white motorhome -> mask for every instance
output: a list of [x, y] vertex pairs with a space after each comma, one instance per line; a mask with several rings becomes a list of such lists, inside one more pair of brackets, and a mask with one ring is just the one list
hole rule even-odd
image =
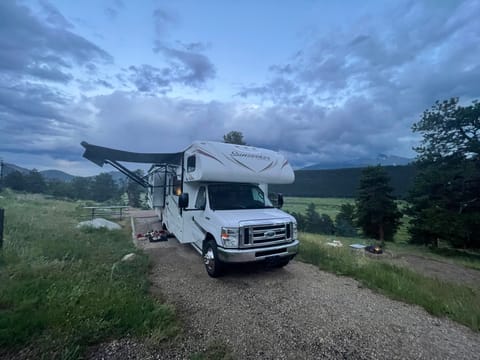
[[[213, 277], [221, 275], [224, 265], [228, 263], [249, 262], [267, 260], [278, 266], [285, 266], [298, 252], [297, 224], [294, 217], [274, 207], [268, 197], [268, 184], [279, 184], [292, 183], [294, 179], [294, 172], [286, 159], [280, 154], [270, 150], [247, 146], [205, 141], [196, 141], [182, 152], [170, 154], [143, 154], [120, 151], [92, 145], [82, 142], [85, 149], [84, 157], [100, 165], [109, 163], [147, 188], [150, 205], [157, 213], [165, 228], [177, 238], [180, 243], [190, 243], [203, 257], [207, 273]], [[140, 178], [118, 163], [117, 161], [154, 163], [145, 178]], [[279, 205], [283, 205], [283, 196], [278, 196]]]

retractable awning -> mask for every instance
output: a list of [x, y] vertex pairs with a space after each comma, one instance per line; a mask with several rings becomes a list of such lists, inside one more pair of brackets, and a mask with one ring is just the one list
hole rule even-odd
[[119, 163], [120, 162], [143, 163], [155, 165], [156, 164], [182, 165], [183, 152], [173, 153], [138, 153], [119, 150], [90, 144], [84, 141], [80, 143], [85, 149], [83, 156], [84, 157], [101, 167], [105, 164], [111, 165], [137, 183], [146, 188], [151, 186], [146, 179], [139, 176], [138, 175]]
[[146, 163], [147, 164], [164, 164], [181, 165], [183, 154], [183, 152], [173, 153], [140, 153], [124, 151], [90, 144], [84, 141], [80, 143], [85, 149], [84, 155], [82, 156], [100, 166], [102, 166], [109, 161], [108, 160], [118, 162]]

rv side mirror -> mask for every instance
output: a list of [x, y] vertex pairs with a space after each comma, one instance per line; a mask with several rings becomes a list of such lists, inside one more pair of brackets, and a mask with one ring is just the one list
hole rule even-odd
[[278, 194], [277, 203], [278, 208], [282, 208], [282, 207], [284, 203], [284, 199], [282, 194]]
[[179, 208], [184, 209], [188, 207], [189, 197], [188, 193], [182, 193], [179, 197]]

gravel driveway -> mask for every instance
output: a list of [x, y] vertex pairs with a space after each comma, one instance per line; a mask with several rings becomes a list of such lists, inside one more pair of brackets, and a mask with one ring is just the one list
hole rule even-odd
[[154, 292], [176, 307], [184, 330], [179, 340], [160, 349], [153, 349], [131, 340], [121, 340], [102, 345], [91, 352], [90, 358], [132, 358], [183, 359], [215, 342], [224, 343], [231, 351], [234, 358], [243, 359], [480, 359], [480, 335], [465, 327], [448, 320], [433, 317], [418, 307], [391, 300], [360, 286], [357, 281], [318, 270], [315, 266], [293, 261], [284, 269], [266, 270], [260, 266], [237, 267], [230, 269], [224, 278], [212, 279], [206, 274], [201, 258], [190, 246], [179, 244], [174, 238], [165, 243], [144, 243], [144, 248], [151, 256], [153, 263], [151, 278]]

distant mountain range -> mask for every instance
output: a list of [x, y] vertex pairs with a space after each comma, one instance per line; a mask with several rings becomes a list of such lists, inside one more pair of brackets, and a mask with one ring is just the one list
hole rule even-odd
[[[63, 181], [68, 182], [72, 180], [75, 176], [59, 170], [43, 170], [38, 172], [47, 180], [52, 180]], [[8, 163], [4, 163], [3, 175], [5, 176], [14, 171], [18, 171], [25, 174], [31, 171], [31, 170], [12, 164]], [[107, 173], [110, 174], [116, 183], [120, 183], [126, 179], [126, 176], [121, 173], [117, 171], [111, 171]]]
[[[361, 158], [353, 159], [341, 162], [327, 161], [305, 167], [300, 170], [327, 170], [334, 169], [357, 168], [362, 168], [362, 167], [379, 165], [386, 166], [396, 166], [407, 165], [413, 161], [413, 159], [391, 155], [380, 154], [375, 158]], [[38, 172], [46, 179], [51, 180], [63, 181], [70, 182], [75, 176], [59, 170], [43, 170]], [[8, 163], [4, 163], [4, 176], [13, 171], [19, 171], [24, 174], [29, 172], [31, 170]], [[108, 172], [113, 178], [115, 182], [119, 183], [125, 180], [126, 176], [116, 170]]]
[[380, 165], [385, 166], [396, 166], [407, 165], [411, 163], [414, 159], [407, 158], [393, 155], [378, 154], [376, 158], [361, 158], [353, 159], [341, 162], [328, 161], [322, 162], [312, 165], [305, 167], [301, 170], [319, 170], [334, 169], [355, 168], [359, 168], [363, 167]]

